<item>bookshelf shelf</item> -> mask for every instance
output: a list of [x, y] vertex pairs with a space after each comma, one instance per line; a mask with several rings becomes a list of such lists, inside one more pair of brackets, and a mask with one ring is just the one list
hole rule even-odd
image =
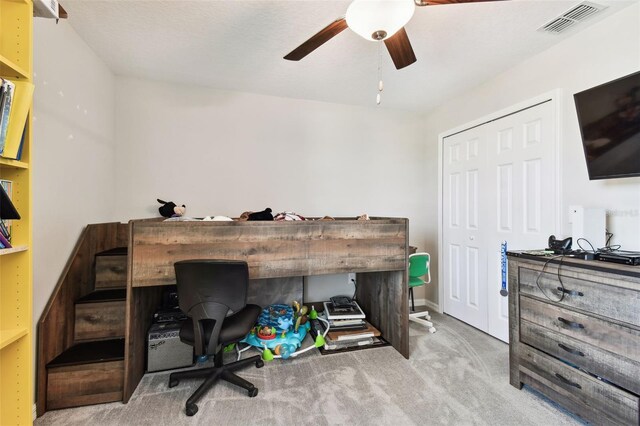
[[0, 349], [2, 349], [17, 341], [19, 339], [27, 335], [29, 331], [25, 328], [19, 328], [15, 329], [12, 329], [0, 331]]
[[[0, 256], [7, 255], [15, 253], [27, 251], [28, 250], [28, 246], [24, 245], [20, 246], [16, 246], [11, 248], [0, 249]], [[2, 331], [0, 328], [0, 333], [2, 333]]]
[[32, 184], [31, 152], [32, 140], [32, 96], [33, 90], [32, 67], [32, 55], [33, 4], [31, 0], [0, 0], [0, 76], [15, 84], [3, 153], [4, 157], [0, 157], [0, 179], [12, 182], [11, 200], [22, 219], [11, 220], [11, 241], [13, 248], [0, 250], [0, 341], [0, 425], [32, 425], [33, 389], [33, 374], [32, 277]]
[[7, 159], [2, 157], [0, 157], [0, 164], [1, 166], [5, 166], [9, 168], [22, 169], [27, 169], [29, 168], [29, 164], [24, 162], [11, 159]]
[[0, 70], [4, 76], [12, 77], [29, 78], [29, 73], [23, 68], [7, 58], [0, 53]]

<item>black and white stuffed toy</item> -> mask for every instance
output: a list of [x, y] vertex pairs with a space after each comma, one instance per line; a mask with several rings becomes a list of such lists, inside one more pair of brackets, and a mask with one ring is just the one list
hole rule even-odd
[[179, 217], [184, 215], [186, 211], [185, 205], [178, 206], [173, 202], [167, 202], [160, 199], [157, 199], [158, 202], [163, 205], [159, 209], [159, 213], [164, 217], [170, 218], [173, 217]]
[[249, 214], [248, 217], [248, 221], [271, 221], [274, 219], [272, 214], [272, 210], [270, 208], [266, 208], [265, 210], [258, 212], [254, 212]]

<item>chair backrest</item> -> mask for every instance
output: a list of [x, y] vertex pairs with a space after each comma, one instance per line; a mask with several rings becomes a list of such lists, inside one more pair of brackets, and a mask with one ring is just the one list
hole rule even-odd
[[420, 277], [425, 276], [425, 283], [431, 283], [430, 268], [430, 254], [425, 252], [421, 252], [409, 255], [409, 277]]
[[194, 331], [194, 341], [197, 354], [205, 354], [203, 328], [203, 321], [214, 320], [215, 324], [206, 349], [206, 353], [212, 354], [216, 352], [220, 330], [225, 317], [242, 309], [246, 306], [248, 284], [249, 284], [247, 263], [243, 261], [223, 260], [187, 260], [174, 263], [180, 309], [193, 319]]

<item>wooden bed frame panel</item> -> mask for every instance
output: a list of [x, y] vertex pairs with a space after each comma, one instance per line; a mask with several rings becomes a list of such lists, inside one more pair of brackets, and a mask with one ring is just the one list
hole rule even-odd
[[138, 287], [175, 284], [174, 263], [179, 260], [207, 258], [245, 260], [249, 265], [250, 279], [317, 275], [337, 273], [403, 270], [406, 266], [406, 219], [379, 219], [369, 221], [340, 220], [332, 221], [269, 222], [132, 222], [132, 243], [131, 247], [132, 285]]
[[161, 286], [175, 284], [174, 265], [176, 261], [190, 259], [227, 259], [248, 261], [250, 279], [319, 275], [357, 272], [357, 291], [358, 301], [372, 323], [379, 328], [385, 338], [405, 357], [409, 358], [408, 331], [408, 291], [407, 286], [408, 220], [403, 218], [373, 218], [368, 221], [341, 219], [333, 221], [233, 222], [213, 222], [191, 221], [162, 222], [155, 220], [130, 221], [130, 232], [126, 328], [127, 345], [125, 349], [125, 386], [123, 400], [127, 402], [144, 374], [146, 332], [150, 325], [153, 312], [159, 301]]

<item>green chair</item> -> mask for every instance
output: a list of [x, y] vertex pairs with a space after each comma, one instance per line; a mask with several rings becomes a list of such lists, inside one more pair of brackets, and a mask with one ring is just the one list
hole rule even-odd
[[413, 292], [414, 287], [422, 286], [431, 282], [430, 269], [430, 253], [422, 252], [409, 255], [409, 269], [408, 273], [409, 279], [409, 293], [411, 301], [411, 310], [409, 316], [409, 320], [427, 326], [430, 333], [434, 333], [436, 330], [431, 321], [427, 321], [431, 319], [428, 311], [415, 312], [415, 306]]

